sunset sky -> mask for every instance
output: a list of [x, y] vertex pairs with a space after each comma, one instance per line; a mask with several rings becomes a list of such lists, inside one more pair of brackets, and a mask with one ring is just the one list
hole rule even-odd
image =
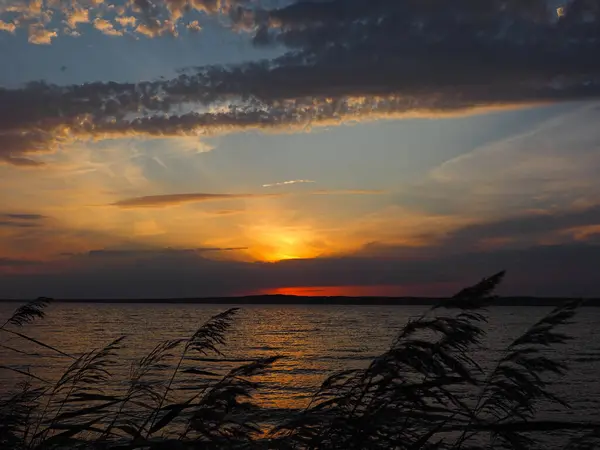
[[593, 0], [552, 1], [548, 0], [223, 0], [0, 0], [0, 269], [0, 298], [57, 297], [82, 298], [184, 297], [270, 293], [309, 295], [444, 295], [506, 268], [508, 272], [501, 294], [600, 296], [600, 4]]

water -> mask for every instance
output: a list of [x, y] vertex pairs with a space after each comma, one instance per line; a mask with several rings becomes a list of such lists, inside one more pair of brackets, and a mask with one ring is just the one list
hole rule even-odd
[[[285, 356], [261, 380], [263, 384], [257, 399], [263, 407], [276, 410], [301, 408], [306, 405], [315, 389], [329, 374], [336, 370], [363, 367], [376, 355], [386, 350], [396, 333], [409, 317], [419, 315], [424, 309], [420, 306], [292, 306], [243, 306], [238, 315], [224, 351], [228, 358], [251, 358], [278, 355]], [[99, 347], [120, 336], [126, 335], [125, 347], [120, 351], [121, 375], [126, 376], [129, 366], [163, 340], [190, 336], [209, 317], [230, 307], [231, 305], [119, 304], [64, 304], [56, 303], [47, 308], [47, 318], [25, 328], [28, 334], [73, 355]], [[569, 400], [574, 408], [560, 414], [571, 418], [594, 420], [600, 413], [600, 328], [600, 308], [582, 308], [576, 318], [576, 325], [566, 329], [576, 339], [556, 350], [559, 358], [571, 367], [564, 379], [554, 380], [552, 389]], [[540, 307], [495, 307], [490, 310], [488, 349], [477, 354], [479, 361], [488, 366], [499, 356], [499, 349], [551, 309]], [[19, 355], [0, 349], [1, 364], [12, 364], [25, 369], [29, 364], [33, 373], [45, 379], [56, 380], [68, 364], [67, 360], [50, 356], [47, 352], [2, 335], [0, 343], [41, 353], [35, 358]], [[0, 391], [9, 388], [16, 381], [13, 373], [0, 370]], [[0, 318], [5, 319], [16, 308], [17, 304], [0, 304]]]

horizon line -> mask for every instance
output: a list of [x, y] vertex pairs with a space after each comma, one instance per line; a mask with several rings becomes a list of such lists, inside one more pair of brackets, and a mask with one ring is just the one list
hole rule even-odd
[[[53, 303], [95, 303], [174, 304], [235, 305], [308, 305], [312, 304], [323, 305], [353, 306], [360, 305], [387, 306], [417, 306], [430, 305], [443, 300], [452, 298], [449, 296], [432, 297], [420, 296], [323, 296], [275, 294], [227, 296], [190, 297], [163, 297], [147, 298], [143, 297], [131, 298], [65, 298], [37, 297], [37, 299], [45, 299]], [[570, 300], [580, 299], [584, 302], [583, 306], [600, 306], [600, 297], [562, 296], [548, 296], [508, 295], [506, 296], [497, 296], [489, 301], [489, 306], [555, 306]], [[19, 303], [31, 301], [36, 299], [0, 298], [0, 303]]]

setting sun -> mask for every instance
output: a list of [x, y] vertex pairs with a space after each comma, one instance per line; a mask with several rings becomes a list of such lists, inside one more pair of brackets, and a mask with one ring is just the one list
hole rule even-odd
[[295, 259], [313, 258], [319, 256], [321, 252], [316, 248], [314, 240], [314, 234], [310, 229], [300, 228], [293, 228], [261, 227], [256, 229], [256, 236], [253, 237], [259, 242], [253, 254], [257, 260], [268, 262], [275, 262], [284, 260]]

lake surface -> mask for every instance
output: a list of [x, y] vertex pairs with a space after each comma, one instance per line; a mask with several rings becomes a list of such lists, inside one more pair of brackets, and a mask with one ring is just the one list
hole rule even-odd
[[[425, 306], [308, 306], [246, 305], [240, 310], [223, 351], [228, 358], [251, 358], [278, 355], [285, 356], [261, 379], [263, 386], [258, 396], [261, 406], [275, 410], [304, 407], [317, 386], [333, 371], [364, 366], [375, 356], [387, 349], [398, 330], [410, 317], [420, 315]], [[99, 347], [122, 335], [127, 336], [120, 354], [120, 369], [125, 377], [131, 364], [143, 356], [162, 340], [188, 337], [211, 316], [234, 305], [125, 304], [55, 303], [47, 309], [47, 317], [25, 328], [28, 334], [73, 355]], [[575, 339], [556, 350], [561, 360], [571, 366], [568, 375], [553, 382], [553, 390], [570, 401], [573, 408], [564, 414], [581, 419], [593, 419], [600, 415], [600, 308], [581, 308], [573, 325], [565, 328]], [[490, 365], [500, 354], [499, 350], [551, 309], [543, 307], [492, 307], [489, 312], [487, 348], [477, 352], [477, 359], [484, 365]], [[24, 369], [29, 365], [33, 373], [50, 380], [57, 379], [68, 364], [68, 360], [52, 357], [45, 351], [21, 343], [4, 335], [2, 344], [40, 353], [40, 357], [21, 356], [0, 349], [0, 362]], [[14, 385], [15, 377], [12, 373], [0, 370], [0, 391]], [[19, 304], [0, 304], [0, 318], [4, 321]]]

